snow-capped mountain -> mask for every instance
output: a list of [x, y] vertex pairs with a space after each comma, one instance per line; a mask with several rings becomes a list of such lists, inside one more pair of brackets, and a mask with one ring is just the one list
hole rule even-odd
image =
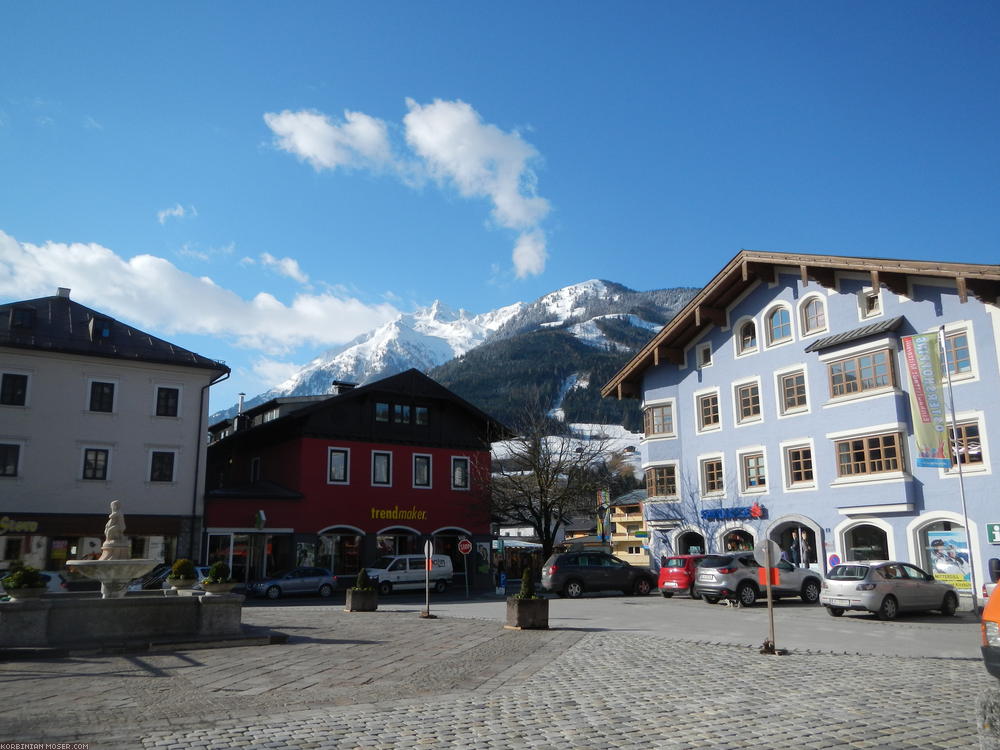
[[[532, 332], [547, 331], [570, 337], [579, 344], [603, 353], [616, 352], [625, 357], [639, 344], [646, 340], [690, 299], [694, 290], [674, 289], [638, 292], [610, 282], [591, 280], [554, 291], [529, 304], [519, 302], [487, 313], [472, 315], [463, 310], [454, 311], [439, 300], [427, 307], [399, 316], [394, 320], [361, 336], [341, 347], [323, 352], [290, 378], [246, 402], [247, 408], [276, 397], [333, 393], [333, 381], [345, 381], [361, 385], [412, 368], [427, 372], [457, 360], [486, 344], [506, 342]], [[235, 407], [212, 416], [217, 419], [235, 414]], [[586, 383], [588, 373], [580, 376]]]

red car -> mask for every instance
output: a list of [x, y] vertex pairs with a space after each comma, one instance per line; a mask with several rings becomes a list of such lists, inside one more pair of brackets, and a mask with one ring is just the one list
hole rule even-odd
[[678, 555], [667, 557], [660, 569], [658, 583], [659, 590], [665, 598], [671, 598], [675, 593], [684, 592], [694, 599], [701, 598], [694, 593], [695, 571], [698, 564], [705, 556], [700, 554], [692, 555]]

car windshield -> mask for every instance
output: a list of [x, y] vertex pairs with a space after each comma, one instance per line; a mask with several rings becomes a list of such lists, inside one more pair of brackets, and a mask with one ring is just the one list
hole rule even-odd
[[685, 558], [669, 558], [666, 563], [665, 567], [670, 568], [683, 568], [686, 566], [686, 562]]
[[389, 566], [396, 558], [392, 557], [384, 556], [376, 559], [370, 567], [378, 569], [387, 569]]
[[277, 579], [282, 578], [288, 575], [291, 571], [291, 569], [284, 569], [271, 573], [267, 578], [273, 579]]
[[733, 562], [733, 555], [708, 555], [699, 562], [699, 567], [712, 568], [726, 567]]
[[838, 565], [833, 567], [827, 577], [831, 580], [863, 580], [868, 574], [869, 567], [865, 565]]

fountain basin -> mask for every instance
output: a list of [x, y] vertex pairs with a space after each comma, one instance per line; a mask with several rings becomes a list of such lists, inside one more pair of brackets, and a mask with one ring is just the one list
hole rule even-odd
[[106, 559], [104, 560], [77, 560], [67, 561], [66, 565], [83, 575], [101, 582], [102, 598], [108, 599], [124, 597], [128, 584], [134, 579], [147, 573], [159, 564], [159, 560], [151, 559]]

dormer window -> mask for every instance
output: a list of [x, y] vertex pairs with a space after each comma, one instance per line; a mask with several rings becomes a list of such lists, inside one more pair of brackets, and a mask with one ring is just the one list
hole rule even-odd
[[708, 367], [712, 365], [712, 350], [710, 342], [699, 346], [697, 353], [698, 368]]
[[757, 350], [757, 339], [756, 326], [754, 321], [748, 321], [739, 328], [739, 350], [741, 354]]
[[880, 290], [866, 289], [859, 294], [859, 307], [860, 317], [863, 319], [880, 316], [882, 313], [881, 305]]
[[90, 333], [92, 341], [110, 340], [112, 333], [112, 322], [110, 319], [101, 317], [93, 317], [90, 323]]
[[11, 328], [15, 328], [30, 329], [34, 327], [35, 315], [35, 309], [23, 307], [14, 307], [11, 311], [11, 315], [10, 324]]

